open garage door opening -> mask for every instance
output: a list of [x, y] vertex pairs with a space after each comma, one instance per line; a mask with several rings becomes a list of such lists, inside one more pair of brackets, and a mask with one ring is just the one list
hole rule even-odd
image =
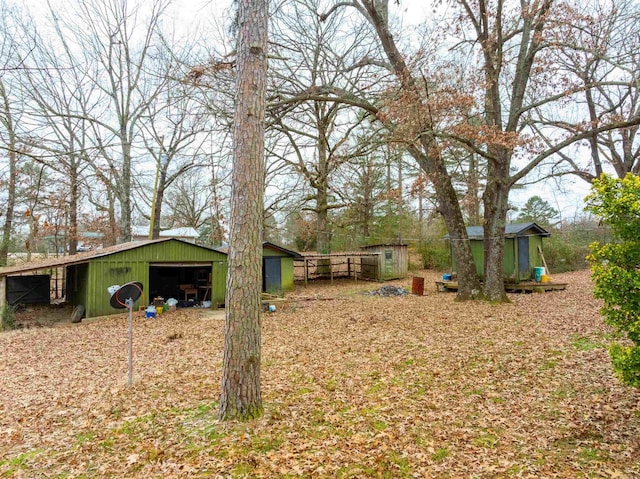
[[165, 299], [174, 298], [178, 301], [178, 307], [192, 307], [201, 304], [205, 301], [211, 301], [211, 290], [212, 266], [209, 262], [195, 265], [149, 265], [149, 300], [159, 296]]

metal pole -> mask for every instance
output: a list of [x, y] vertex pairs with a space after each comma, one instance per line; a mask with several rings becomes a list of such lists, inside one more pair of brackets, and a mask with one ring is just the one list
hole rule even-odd
[[134, 302], [130, 297], [126, 302], [129, 310], [129, 323], [128, 332], [129, 336], [128, 341], [128, 385], [132, 385], [133, 379], [133, 366], [132, 362], [133, 350], [133, 336], [132, 332], [133, 328], [132, 323], [132, 313]]

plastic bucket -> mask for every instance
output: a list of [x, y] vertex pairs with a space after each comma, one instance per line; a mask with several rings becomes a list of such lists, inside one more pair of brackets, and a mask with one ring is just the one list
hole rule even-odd
[[543, 267], [534, 267], [534, 279], [536, 282], [540, 282], [542, 281], [542, 277], [545, 273], [545, 268]]
[[412, 282], [412, 294], [419, 295], [423, 295], [424, 293], [424, 277], [420, 277], [414, 276]]
[[452, 279], [452, 274], [448, 273], [442, 275], [442, 280], [445, 281], [451, 281]]

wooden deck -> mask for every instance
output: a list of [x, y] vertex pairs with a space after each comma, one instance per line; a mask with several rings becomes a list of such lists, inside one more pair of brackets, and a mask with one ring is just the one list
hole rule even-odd
[[[569, 283], [560, 283], [548, 282], [544, 283], [540, 282], [528, 281], [529, 282], [513, 283], [505, 283], [505, 291], [509, 292], [520, 293], [544, 292], [551, 291], [558, 291], [565, 290], [568, 284]], [[439, 292], [454, 292], [458, 290], [458, 285], [457, 281], [435, 281], [436, 287]]]

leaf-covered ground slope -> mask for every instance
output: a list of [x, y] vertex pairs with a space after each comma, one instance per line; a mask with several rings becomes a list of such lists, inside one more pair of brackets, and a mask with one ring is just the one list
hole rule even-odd
[[[612, 374], [606, 346], [615, 337], [600, 318], [587, 271], [553, 277], [570, 284], [565, 292], [510, 296], [512, 304], [456, 303], [452, 294], [435, 293], [434, 276], [426, 272], [426, 295], [382, 297], [359, 294], [381, 285], [359, 282], [299, 287], [289, 303], [263, 318], [263, 390], [265, 417], [247, 424], [222, 424], [214, 420], [220, 380], [223, 320], [199, 310], [180, 311], [153, 319], [135, 318], [135, 385], [127, 388], [126, 314], [74, 325], [0, 333], [0, 477], [124, 477], [128, 478], [237, 477], [273, 477], [579, 478], [640, 478], [640, 392], [619, 385]], [[411, 279], [392, 283], [410, 289]]]

